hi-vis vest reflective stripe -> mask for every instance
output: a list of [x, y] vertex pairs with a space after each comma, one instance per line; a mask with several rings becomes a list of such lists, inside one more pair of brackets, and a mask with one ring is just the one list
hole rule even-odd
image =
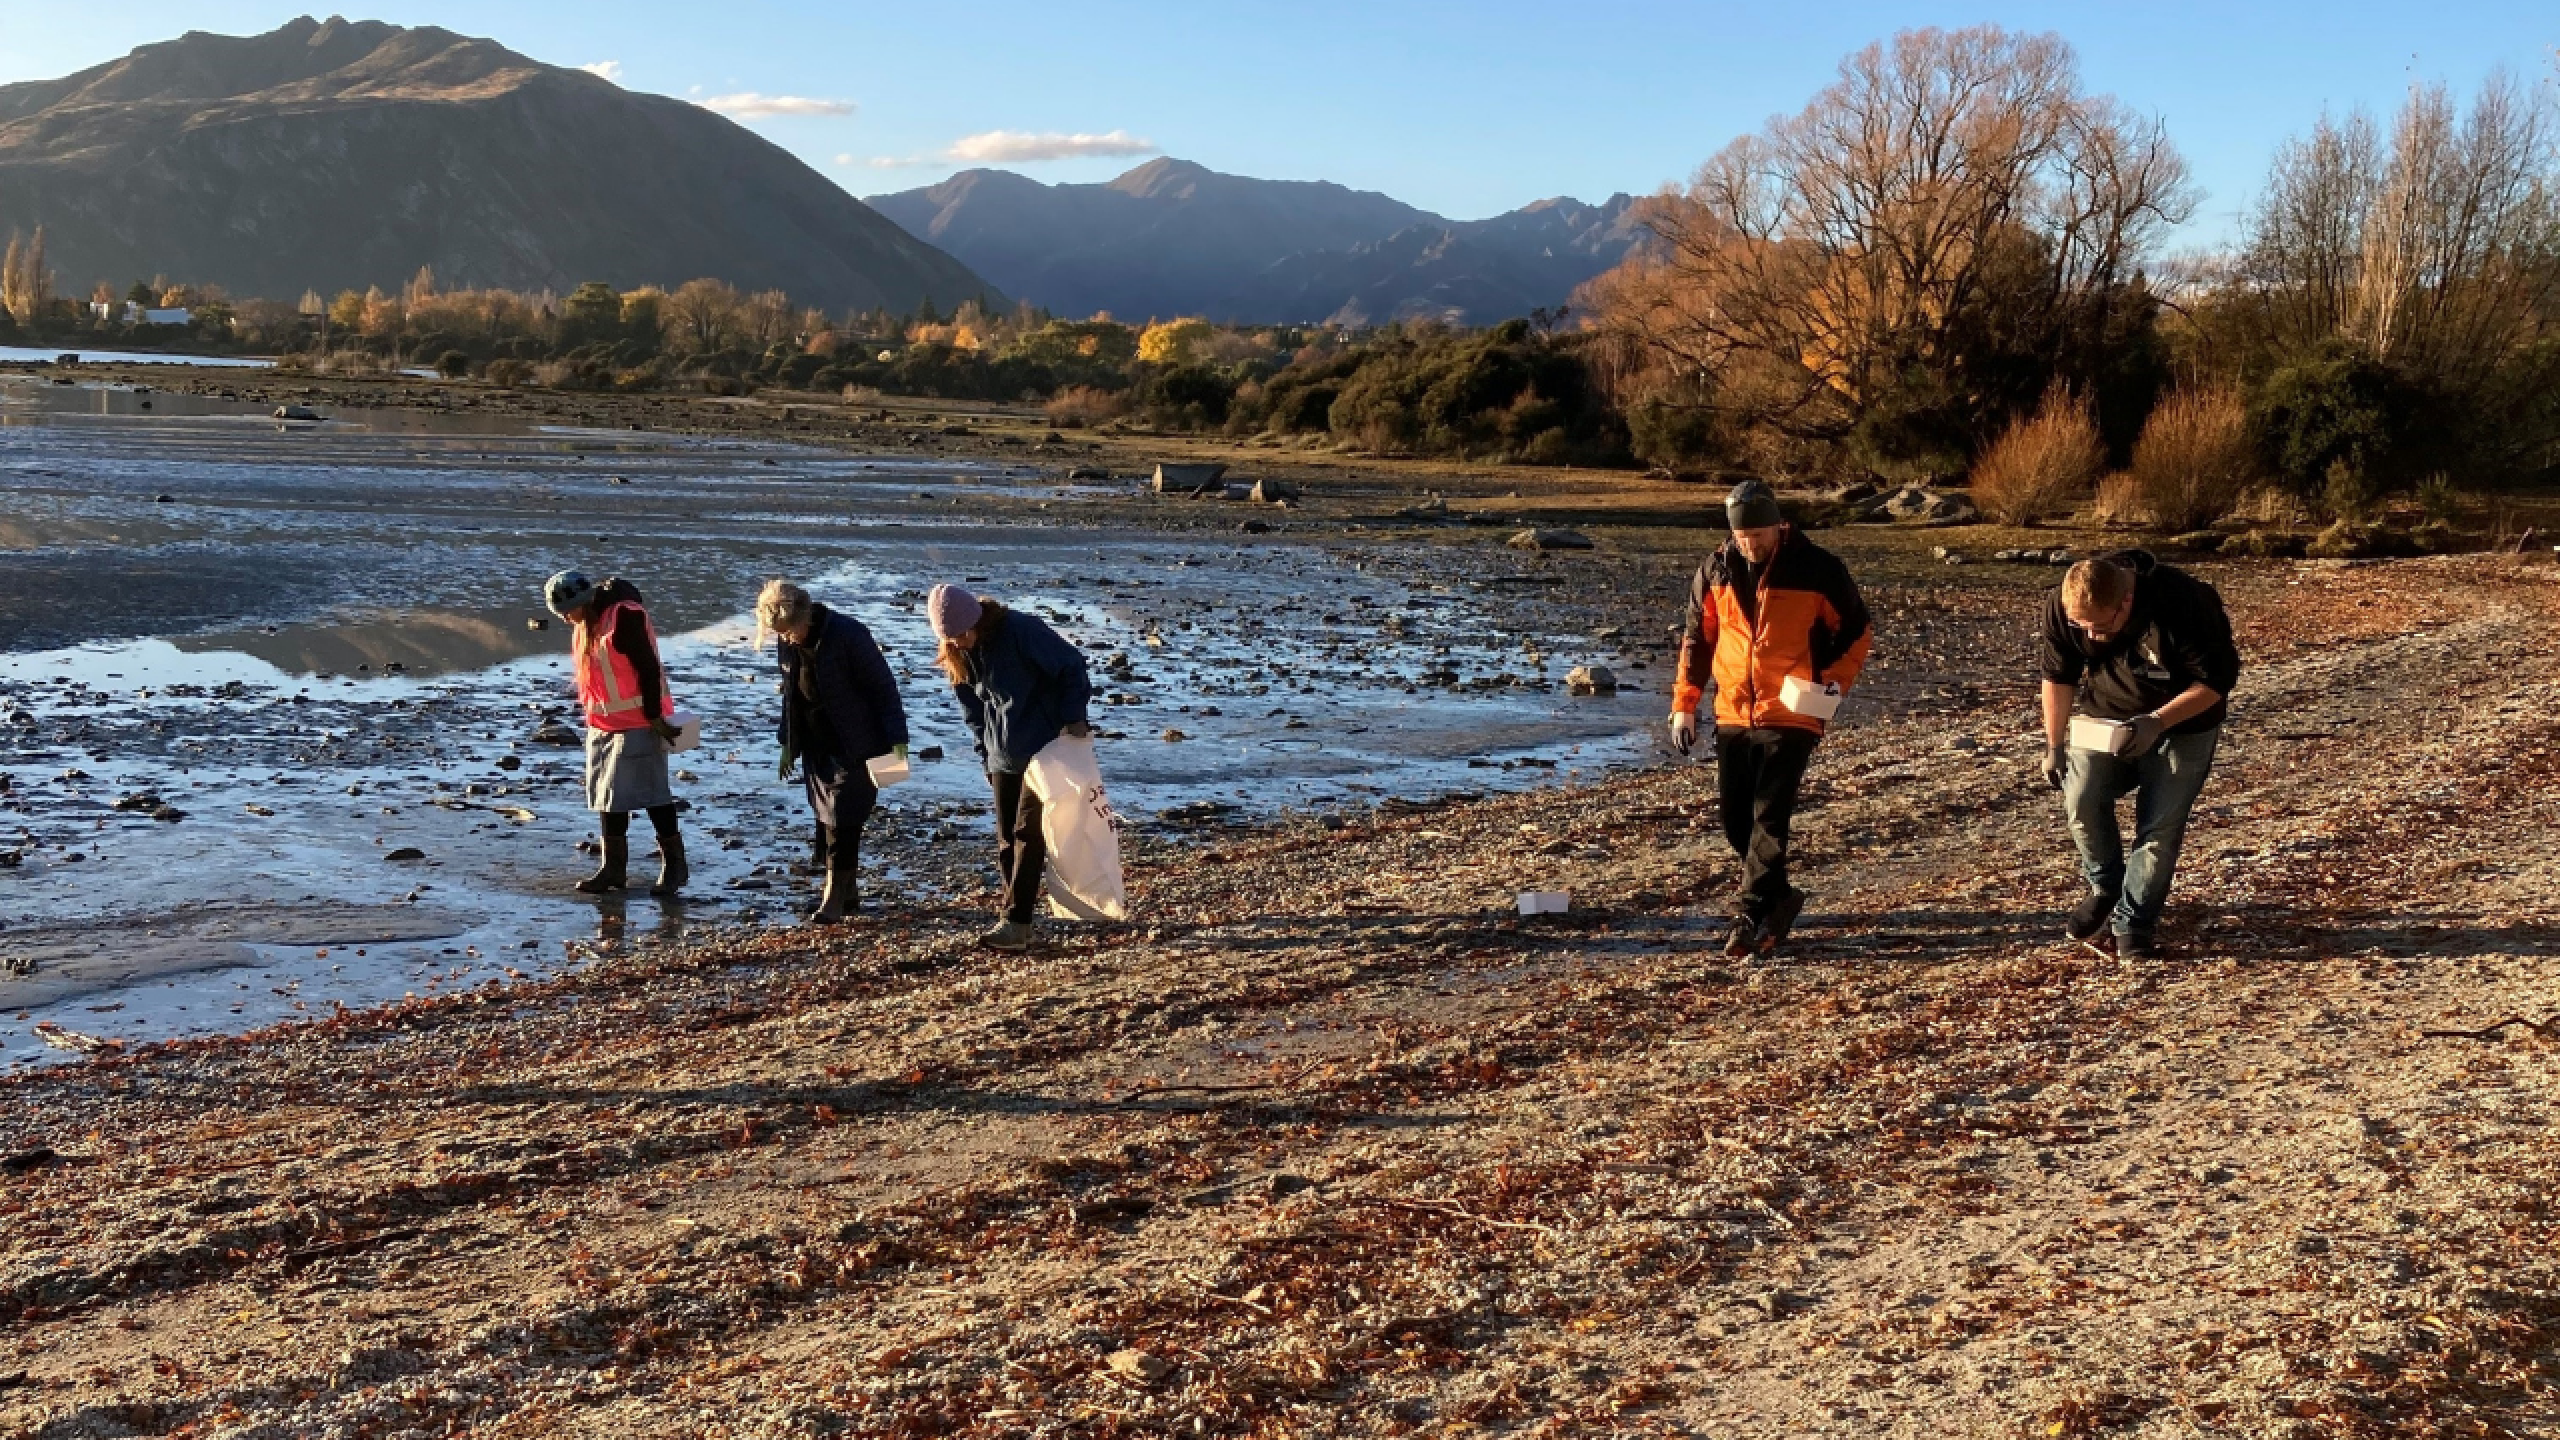
[[[576, 682], [588, 727], [608, 732], [641, 730], [648, 726], [635, 668], [627, 657], [614, 647], [613, 638], [624, 612], [641, 608], [622, 601], [601, 610], [582, 632], [576, 655]], [[641, 610], [653, 653], [657, 644], [653, 626]]]

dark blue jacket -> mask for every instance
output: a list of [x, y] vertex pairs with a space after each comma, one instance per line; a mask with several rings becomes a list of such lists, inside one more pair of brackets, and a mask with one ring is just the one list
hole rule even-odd
[[[880, 647], [861, 622], [822, 606], [816, 606], [811, 644], [803, 648], [785, 640], [777, 645], [785, 695], [778, 735], [787, 761], [796, 756], [815, 770], [822, 765], [854, 768], [909, 741], [908, 725], [893, 673]], [[795, 700], [800, 692], [804, 668], [815, 699], [814, 714]], [[818, 733], [801, 733], [796, 717], [808, 715]]]
[[1041, 620], [1017, 610], [1008, 610], [1000, 626], [970, 653], [970, 682], [954, 688], [984, 762], [990, 773], [1025, 773], [1031, 760], [1071, 723], [1087, 723], [1091, 690], [1087, 662], [1083, 654]]

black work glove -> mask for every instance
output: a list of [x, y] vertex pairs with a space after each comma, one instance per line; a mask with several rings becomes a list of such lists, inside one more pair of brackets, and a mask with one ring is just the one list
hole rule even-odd
[[661, 740], [671, 744], [681, 736], [681, 728], [663, 716], [649, 720], [649, 727]]
[[2068, 769], [2068, 746], [2049, 746], [2042, 768], [2043, 778], [2053, 790], [2060, 791], [2064, 788]]
[[1063, 727], [1061, 733], [1067, 736], [1075, 738], [1090, 738], [1093, 732], [1089, 724], [1083, 721], [1069, 722]]
[[2117, 753], [2121, 758], [2137, 759], [2147, 755], [2155, 749], [2166, 730], [2165, 724], [2157, 714], [2143, 714], [2129, 721], [2120, 739]]

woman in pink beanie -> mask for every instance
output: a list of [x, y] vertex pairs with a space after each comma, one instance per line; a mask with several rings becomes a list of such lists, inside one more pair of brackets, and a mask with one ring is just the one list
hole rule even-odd
[[1023, 949], [1038, 941], [1033, 919], [1048, 854], [1042, 837], [1040, 800], [1024, 784], [1032, 758], [1061, 735], [1089, 736], [1090, 678], [1083, 654], [1043, 621], [952, 585], [937, 585], [927, 597], [927, 615], [939, 644], [937, 662], [953, 686], [992, 786], [1003, 883], [1004, 917], [982, 942], [996, 949]]

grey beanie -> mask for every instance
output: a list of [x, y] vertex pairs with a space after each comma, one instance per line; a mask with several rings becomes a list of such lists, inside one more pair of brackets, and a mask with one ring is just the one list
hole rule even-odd
[[1744, 479], [1732, 489], [1725, 503], [1729, 529], [1761, 528], [1785, 524], [1784, 516], [1770, 487], [1759, 478]]
[[937, 639], [947, 641], [972, 630], [983, 616], [983, 607], [979, 599], [963, 588], [946, 584], [934, 586], [927, 598], [928, 620]]

